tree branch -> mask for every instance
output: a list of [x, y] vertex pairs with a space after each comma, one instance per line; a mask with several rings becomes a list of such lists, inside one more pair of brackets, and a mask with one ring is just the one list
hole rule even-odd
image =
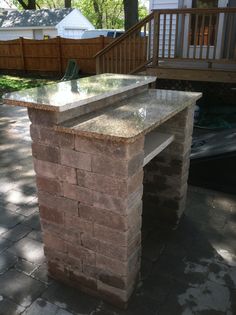
[[23, 9], [27, 10], [28, 9], [28, 5], [23, 1], [21, 0], [17, 0], [23, 8]]
[[36, 0], [28, 0], [27, 3], [27, 4], [22, 0], [17, 0], [23, 8], [25, 10], [35, 10], [36, 8]]

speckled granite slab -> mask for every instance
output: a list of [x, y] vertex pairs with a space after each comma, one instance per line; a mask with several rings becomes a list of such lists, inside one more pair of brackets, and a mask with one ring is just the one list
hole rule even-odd
[[[29, 107], [48, 111], [61, 112], [75, 108], [80, 106], [80, 113], [82, 114], [93, 111], [92, 105], [90, 103], [129, 91], [135, 88], [144, 86], [155, 81], [157, 77], [147, 76], [139, 76], [116, 74], [102, 74], [75, 80], [62, 82], [45, 86], [25, 90], [6, 94], [3, 97], [4, 102], [9, 105]], [[84, 113], [83, 112], [82, 108], [84, 108]]]
[[188, 106], [195, 103], [202, 95], [201, 93], [184, 92], [176, 91], [151, 89], [113, 105], [113, 106], [102, 110], [92, 115], [92, 114], [79, 118], [68, 121], [57, 126], [56, 129], [65, 132], [82, 135], [95, 138], [105, 138], [112, 139], [116, 141], [124, 141], [128, 142], [132, 141], [141, 134], [145, 134], [158, 126]]

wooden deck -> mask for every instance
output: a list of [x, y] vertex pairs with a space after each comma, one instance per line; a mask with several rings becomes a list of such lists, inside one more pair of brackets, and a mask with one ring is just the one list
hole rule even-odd
[[232, 83], [236, 83], [236, 64], [221, 64], [219, 63], [211, 64], [209, 69], [209, 63], [205, 62], [185, 62], [175, 61], [177, 62], [169, 61], [163, 61], [157, 66], [150, 66], [146, 68], [146, 75], [154, 75], [161, 79], [186, 80], [196, 81], [213, 82]]
[[96, 55], [96, 67], [97, 73], [113, 72], [114, 73], [136, 73], [141, 71], [166, 79], [187, 80], [230, 83], [236, 83], [236, 8], [215, 8], [213, 9], [187, 9], [155, 10], [143, 20], [137, 24]]

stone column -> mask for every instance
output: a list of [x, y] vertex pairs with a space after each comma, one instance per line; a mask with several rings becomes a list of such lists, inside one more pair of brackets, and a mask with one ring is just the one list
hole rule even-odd
[[159, 221], [164, 221], [171, 225], [176, 225], [178, 222], [184, 210], [186, 198], [189, 163], [189, 157], [191, 148], [193, 125], [194, 105], [188, 107], [163, 124], [158, 129], [158, 131], [175, 135], [175, 140], [164, 150], [145, 166], [144, 171], [144, 192], [143, 199], [145, 211], [145, 215], [149, 216], [149, 220], [157, 219]]
[[51, 113], [51, 119], [44, 120], [38, 110], [29, 110], [29, 116], [32, 123], [31, 127], [32, 147], [37, 183], [41, 224], [42, 228], [45, 253], [48, 264], [49, 274], [54, 278], [76, 287], [90, 294], [98, 296], [120, 307], [125, 307], [138, 278], [140, 267], [141, 237], [141, 222], [143, 183], [143, 152], [144, 140], [143, 135], [133, 143], [114, 142], [103, 139], [93, 139], [54, 131], [55, 116]]

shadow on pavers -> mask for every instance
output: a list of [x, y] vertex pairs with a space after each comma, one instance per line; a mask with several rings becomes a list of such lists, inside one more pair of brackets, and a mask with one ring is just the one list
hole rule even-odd
[[[142, 245], [142, 264], [140, 281], [136, 290], [131, 299], [127, 310], [123, 311], [59, 283], [55, 281], [49, 282], [42, 280], [47, 278], [40, 256], [42, 252], [38, 218], [37, 205], [31, 197], [35, 194], [34, 176], [32, 172], [31, 156], [28, 127], [26, 123], [26, 111], [16, 108], [0, 107], [0, 138], [1, 148], [0, 163], [1, 167], [0, 188], [0, 218], [0, 251], [6, 254], [0, 256], [1, 264], [7, 266], [0, 277], [0, 314], [6, 315], [21, 314], [25, 309], [25, 314], [47, 314], [50, 310], [58, 315], [78, 314], [103, 315], [160, 315], [196, 314], [205, 315], [213, 314], [236, 315], [236, 250], [235, 246], [236, 228], [236, 196], [192, 188], [189, 189], [188, 200], [185, 214], [176, 230], [165, 228], [157, 222], [143, 219]], [[27, 227], [24, 231], [29, 230], [29, 234], [18, 234], [17, 226], [23, 224]], [[8, 233], [8, 238], [4, 238], [4, 233]], [[38, 269], [33, 269], [35, 263]]]

